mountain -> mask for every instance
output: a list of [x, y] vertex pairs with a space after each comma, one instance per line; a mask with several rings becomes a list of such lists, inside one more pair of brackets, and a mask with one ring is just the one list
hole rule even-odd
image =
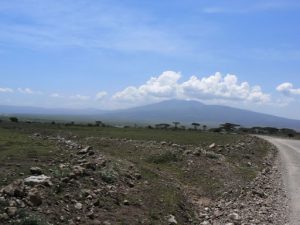
[[[2, 106], [0, 106], [0, 114], [22, 114], [31, 115], [36, 117], [43, 116], [44, 119], [46, 115], [53, 116], [60, 115], [71, 120], [75, 119], [89, 121], [101, 120], [105, 122], [130, 123], [141, 123], [145, 124], [164, 123], [171, 123], [175, 121], [179, 121], [183, 124], [189, 124], [196, 122], [210, 126], [215, 126], [227, 122], [239, 124], [246, 127], [259, 126], [269, 126], [281, 128], [292, 128], [300, 131], [300, 120], [294, 120], [256, 112], [231, 107], [216, 105], [208, 105], [195, 101], [173, 100], [169, 100], [161, 102], [143, 106], [120, 110], [108, 111], [104, 111], [96, 109], [49, 109], [34, 107]], [[72, 116], [74, 117], [68, 117], [68, 115]]]
[[56, 108], [48, 108], [34, 107], [20, 106], [16, 106], [0, 105], [0, 114], [18, 114], [39, 115], [88, 115], [96, 115], [105, 112], [97, 109], [76, 109]]
[[184, 124], [189, 124], [193, 122], [210, 125], [218, 125], [225, 122], [229, 122], [239, 124], [246, 127], [257, 126], [270, 126], [282, 128], [285, 127], [300, 130], [300, 120], [296, 120], [279, 117], [261, 113], [224, 106], [216, 105], [208, 105], [195, 101], [173, 100], [169, 100], [158, 103], [122, 110], [113, 111], [111, 112], [102, 114], [101, 116], [103, 120], [126, 122], [161, 123], [171, 123], [174, 121], [178, 121]]

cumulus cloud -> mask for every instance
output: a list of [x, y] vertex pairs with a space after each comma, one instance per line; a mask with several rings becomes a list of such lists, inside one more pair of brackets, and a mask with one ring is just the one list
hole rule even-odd
[[113, 97], [113, 99], [117, 100], [134, 101], [142, 101], [147, 99], [164, 98], [173, 98], [177, 96], [179, 88], [178, 80], [180, 79], [181, 75], [178, 73], [171, 71], [164, 71], [160, 76], [156, 77], [151, 77], [145, 84], [138, 87], [134, 87], [132, 86], [128, 87], [122, 91], [121, 92], [117, 92]]
[[85, 101], [90, 100], [90, 96], [88, 96], [77, 94], [78, 95], [74, 95], [70, 97], [71, 99]]
[[259, 86], [250, 86], [248, 82], [239, 82], [237, 76], [229, 74], [225, 76], [219, 73], [213, 75], [200, 78], [196, 76], [192, 76], [187, 80], [183, 82], [179, 82], [181, 75], [173, 71], [166, 71], [157, 77], [153, 77], [144, 84], [138, 87], [128, 87], [122, 91], [116, 93], [112, 98], [116, 100], [140, 102], [151, 101], [174, 98], [185, 99], [208, 100], [217, 100], [244, 101], [263, 103], [269, 102], [271, 99], [270, 95], [263, 92]]
[[13, 93], [13, 89], [9, 88], [0, 88], [0, 92], [3, 93]]
[[300, 95], [300, 88], [294, 88], [293, 84], [288, 82], [285, 82], [277, 86], [276, 90], [286, 95]]
[[256, 102], [263, 103], [270, 101], [270, 96], [262, 92], [260, 86], [255, 86], [251, 87], [248, 82], [239, 83], [237, 76], [229, 74], [224, 77], [219, 73], [215, 73], [217, 74], [206, 77], [200, 78], [193, 76], [187, 81], [181, 84], [182, 89], [185, 96], [198, 99], [218, 99], [239, 100]]
[[20, 88], [16, 89], [19, 90], [17, 91], [23, 94], [42, 94], [42, 92], [38, 91], [33, 91], [32, 89], [28, 88]]
[[103, 91], [101, 91], [97, 93], [95, 99], [98, 101], [102, 100], [106, 95], [107, 97], [107, 92]]

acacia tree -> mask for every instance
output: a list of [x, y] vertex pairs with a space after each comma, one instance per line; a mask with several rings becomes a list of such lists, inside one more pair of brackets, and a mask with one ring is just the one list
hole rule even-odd
[[11, 117], [9, 118], [11, 122], [19, 123], [17, 122], [19, 121], [17, 117]]
[[230, 123], [223, 123], [225, 124], [221, 124], [220, 127], [220, 128], [225, 130], [226, 131], [234, 131], [235, 128], [241, 125]]
[[102, 126], [103, 124], [103, 122], [101, 121], [95, 121], [96, 126]]
[[194, 126], [194, 128], [196, 131], [198, 126], [199, 128], [200, 124], [199, 123], [195, 123], [195, 122], [190, 125]]
[[173, 122], [174, 126], [174, 129], [177, 129], [179, 124], [181, 123], [179, 122]]

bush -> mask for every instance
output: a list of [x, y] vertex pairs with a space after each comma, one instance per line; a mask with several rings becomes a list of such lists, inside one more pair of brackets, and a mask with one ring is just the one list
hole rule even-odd
[[18, 118], [16, 117], [11, 117], [8, 119], [12, 122], [18, 123]]
[[118, 175], [117, 172], [111, 169], [107, 169], [102, 171], [101, 172], [101, 179], [105, 182], [109, 184], [112, 184], [116, 182], [117, 180]]
[[19, 215], [20, 221], [17, 223], [15, 224], [19, 225], [48, 225], [48, 224], [45, 220], [41, 218], [36, 215], [29, 215], [24, 209], [20, 209], [18, 212], [18, 217]]
[[37, 220], [33, 218], [26, 218], [22, 220], [19, 225], [39, 225], [39, 224], [38, 220]]
[[207, 151], [205, 154], [205, 155], [207, 158], [216, 159], [220, 158], [220, 155], [210, 151]]

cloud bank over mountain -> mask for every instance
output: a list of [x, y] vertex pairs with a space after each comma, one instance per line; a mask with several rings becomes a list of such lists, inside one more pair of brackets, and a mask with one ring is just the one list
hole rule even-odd
[[232, 101], [246, 101], [258, 103], [266, 103], [271, 100], [271, 96], [268, 94], [263, 92], [260, 86], [256, 85], [251, 87], [248, 82], [239, 82], [237, 75], [228, 74], [225, 76], [218, 72], [213, 75], [203, 77], [191, 76], [187, 81], [180, 82], [181, 74], [173, 71], [166, 71], [157, 77], [153, 77], [144, 84], [137, 87], [132, 86], [128, 87], [121, 91], [116, 93], [113, 97], [114, 100], [123, 101], [145, 102], [158, 100], [159, 99], [169, 99], [173, 98], [184, 99], [195, 99], [199, 100], [216, 99], [220, 99]]

